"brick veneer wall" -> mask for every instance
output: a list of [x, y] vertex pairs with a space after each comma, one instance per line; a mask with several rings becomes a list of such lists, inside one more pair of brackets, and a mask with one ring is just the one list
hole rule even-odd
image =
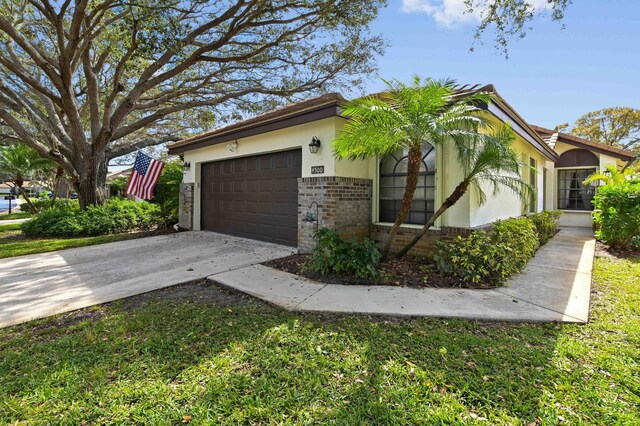
[[192, 230], [193, 228], [193, 211], [194, 189], [194, 183], [181, 183], [180, 187], [179, 198], [179, 226], [185, 229]]
[[313, 237], [316, 227], [316, 223], [302, 221], [309, 211], [315, 216], [316, 212], [315, 204], [311, 209], [309, 205], [314, 201], [318, 203], [318, 213], [319, 219], [317, 226], [336, 230], [344, 238], [362, 238], [370, 235], [371, 211], [372, 181], [368, 179], [347, 178], [336, 176], [328, 177], [311, 177], [298, 179], [298, 248], [301, 253], [309, 253], [315, 246], [315, 241]]
[[[436, 241], [448, 241], [453, 239], [458, 236], [466, 236], [476, 230], [485, 229], [489, 229], [491, 225], [474, 228], [442, 227], [439, 229], [431, 229], [419, 240], [409, 252], [408, 255], [427, 257], [433, 256]], [[421, 228], [409, 227], [401, 227], [394, 238], [391, 249], [392, 253], [400, 250], [416, 236], [421, 230]], [[391, 227], [390, 225], [379, 225], [373, 224], [371, 227], [371, 237], [380, 247], [385, 240]]]

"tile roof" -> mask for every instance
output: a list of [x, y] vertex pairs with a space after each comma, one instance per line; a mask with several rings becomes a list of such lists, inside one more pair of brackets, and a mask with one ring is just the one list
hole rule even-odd
[[530, 125], [542, 138], [546, 140], [550, 138], [556, 133], [558, 142], [565, 142], [573, 145], [577, 145], [589, 148], [593, 148], [610, 153], [616, 157], [628, 161], [633, 161], [636, 157], [636, 153], [632, 151], [606, 145], [572, 135], [535, 125]]

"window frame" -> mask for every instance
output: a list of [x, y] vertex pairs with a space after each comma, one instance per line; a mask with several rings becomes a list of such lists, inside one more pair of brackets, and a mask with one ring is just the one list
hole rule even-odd
[[[436, 147], [430, 143], [425, 142], [423, 146], [422, 165], [425, 169], [419, 173], [419, 178], [425, 178], [425, 185], [420, 185], [420, 179], [416, 188], [416, 194], [420, 190], [431, 190], [433, 194], [433, 198], [415, 199], [412, 202], [412, 207], [402, 226], [422, 226], [436, 210], [437, 188], [438, 153]], [[397, 172], [399, 165], [408, 160], [408, 153], [397, 158], [395, 154], [381, 158], [377, 160], [377, 189], [376, 198], [377, 210], [375, 214], [376, 223], [393, 223], [400, 209], [402, 202], [402, 197], [398, 198], [382, 199], [383, 190], [391, 188], [395, 189], [404, 188], [404, 186], [384, 186], [382, 181], [386, 178], [392, 179], [406, 177], [406, 172]], [[395, 160], [392, 173], [383, 173], [383, 166], [392, 156]], [[429, 169], [425, 160], [432, 152], [435, 157], [434, 165], [435, 169]], [[420, 222], [411, 220], [412, 214], [424, 214], [424, 222]], [[392, 209], [383, 209], [383, 202], [392, 201], [394, 204]], [[421, 201], [423, 204], [423, 210], [416, 210], [413, 206]], [[391, 212], [394, 220], [383, 220], [383, 215], [387, 212], [385, 219], [389, 218], [388, 213]], [[427, 176], [433, 176], [432, 185], [427, 185]], [[431, 210], [428, 208], [430, 203], [433, 207]], [[428, 145], [431, 149], [423, 149]]]
[[[580, 188], [580, 184], [588, 176], [594, 173], [599, 169], [595, 166], [578, 166], [576, 167], [558, 168], [556, 175], [556, 190], [557, 192], [556, 197], [557, 209], [560, 210], [570, 212], [592, 212], [594, 209], [593, 203], [591, 202], [596, 191], [597, 185], [591, 184], [585, 185], [587, 193], [590, 197], [589, 204], [589, 208], [584, 208], [584, 199], [582, 198], [584, 189]], [[571, 178], [569, 181], [569, 188], [565, 188], [562, 184], [561, 173], [581, 172], [579, 171], [586, 171], [586, 174], [582, 177]], [[569, 196], [568, 200], [570, 204], [573, 201], [576, 205], [581, 202], [582, 206], [570, 207], [564, 207], [567, 202], [567, 198], [562, 196], [564, 191], [568, 191]], [[571, 198], [571, 193], [577, 193], [578, 196]], [[577, 183], [578, 187], [573, 187], [573, 182]]]

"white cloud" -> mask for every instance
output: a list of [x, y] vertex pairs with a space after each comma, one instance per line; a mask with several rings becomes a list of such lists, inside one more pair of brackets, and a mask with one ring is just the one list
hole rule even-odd
[[[402, 5], [402, 11], [406, 13], [424, 13], [432, 17], [438, 25], [445, 27], [454, 27], [460, 24], [468, 22], [479, 22], [486, 10], [486, 5], [491, 0], [478, 0], [478, 4], [472, 13], [467, 12], [467, 8], [464, 0], [403, 0]], [[527, 0], [527, 2], [533, 6], [534, 10], [539, 11], [551, 8], [551, 6], [547, 0]]]

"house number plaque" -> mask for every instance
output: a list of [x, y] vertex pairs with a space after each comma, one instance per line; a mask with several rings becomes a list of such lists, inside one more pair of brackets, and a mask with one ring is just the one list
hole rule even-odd
[[312, 166], [311, 169], [311, 174], [323, 174], [324, 172], [324, 165], [320, 166]]

